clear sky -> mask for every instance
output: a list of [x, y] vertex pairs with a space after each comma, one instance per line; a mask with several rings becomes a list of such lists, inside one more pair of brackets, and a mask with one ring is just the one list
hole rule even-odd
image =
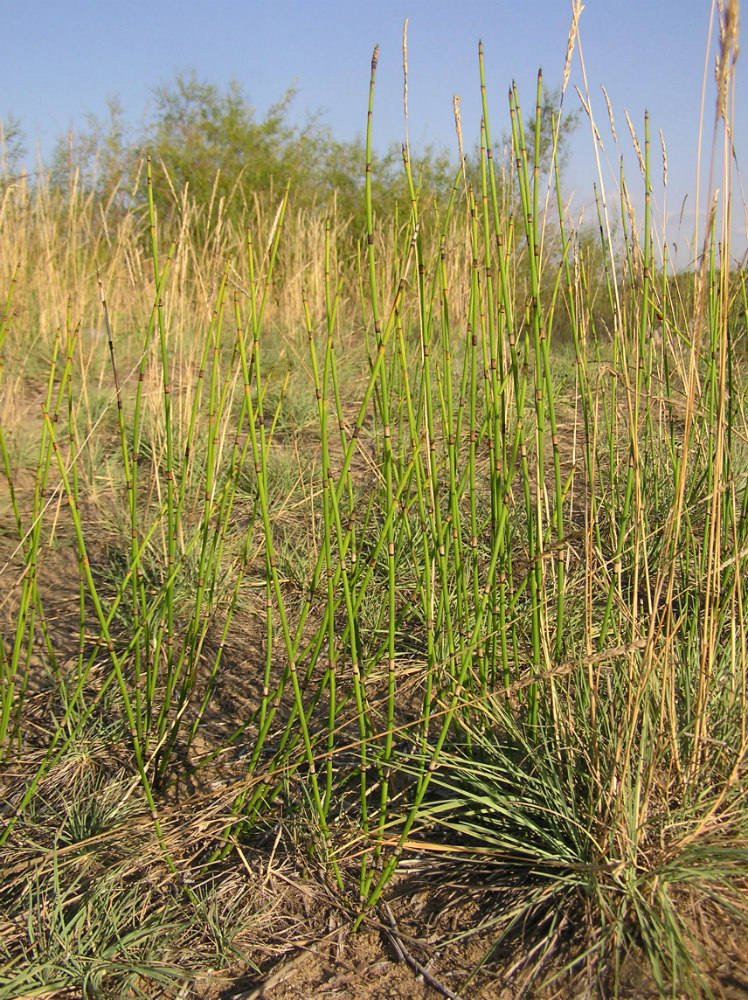
[[[571, 12], [570, 0], [371, 0], [154, 0], [29, 0], [25, 4], [5, 1], [2, 5], [3, 56], [0, 60], [0, 115], [14, 114], [25, 127], [31, 168], [37, 144], [46, 156], [57, 137], [82, 124], [85, 110], [105, 116], [107, 96], [119, 96], [135, 127], [147, 117], [153, 86], [172, 81], [178, 71], [194, 68], [201, 79], [224, 86], [235, 77], [260, 115], [293, 84], [299, 89], [293, 112], [301, 120], [307, 112], [318, 112], [339, 138], [350, 138], [365, 129], [370, 56], [375, 43], [381, 46], [375, 113], [375, 140], [381, 148], [403, 139], [401, 38], [403, 21], [408, 16], [410, 134], [412, 146], [428, 140], [456, 149], [451, 96], [460, 95], [466, 145], [471, 148], [481, 115], [476, 45], [483, 39], [493, 135], [508, 128], [507, 90], [516, 79], [525, 113], [531, 113], [538, 67], [550, 87], [561, 84]], [[634, 189], [640, 179], [623, 112], [626, 108], [636, 128], [642, 130], [645, 109], [650, 111], [657, 176], [661, 176], [658, 131], [662, 127], [667, 144], [669, 176], [667, 206], [677, 224], [683, 198], [694, 193], [700, 102], [712, 0], [587, 0], [580, 21], [580, 35], [593, 107], [608, 152], [616, 164], [601, 83], [610, 96], [629, 183]], [[584, 119], [574, 140], [565, 182], [578, 206], [590, 198], [595, 172], [589, 126]], [[748, 35], [741, 25], [742, 57], [738, 68], [739, 105], [735, 139], [741, 175], [748, 161], [746, 117]], [[713, 58], [716, 42], [715, 27], [708, 72], [707, 135], [710, 141], [714, 112]], [[568, 111], [580, 107], [574, 84], [582, 85], [578, 52], [564, 104]], [[654, 195], [661, 202], [661, 182]]]

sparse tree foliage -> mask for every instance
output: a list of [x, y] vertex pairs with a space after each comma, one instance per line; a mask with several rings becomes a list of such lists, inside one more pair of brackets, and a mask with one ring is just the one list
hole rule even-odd
[[194, 71], [178, 75], [173, 84], [158, 87], [155, 92], [155, 114], [146, 134], [146, 143], [154, 160], [166, 173], [174, 189], [181, 192], [187, 187], [198, 204], [207, 204], [212, 199], [221, 198], [230, 204], [251, 201], [251, 192], [284, 187], [288, 178], [302, 186], [306, 174], [314, 174], [321, 148], [321, 130], [312, 118], [301, 129], [290, 123], [289, 114], [295, 91], [291, 87], [260, 120], [237, 81], [232, 81], [224, 92], [213, 84], [200, 81]]
[[53, 185], [64, 190], [76, 188], [102, 202], [116, 201], [123, 209], [129, 206], [138, 169], [139, 151], [137, 137], [132, 134], [124, 107], [119, 97], [110, 97], [107, 102], [107, 116], [102, 118], [88, 111], [85, 116], [86, 127], [78, 131], [71, 131], [65, 136], [59, 138], [54, 150], [50, 167], [50, 178]]
[[[163, 219], [182, 210], [185, 195], [198, 210], [194, 217], [197, 223], [219, 208], [230, 218], [244, 217], [257, 197], [279, 196], [290, 180], [292, 204], [336, 212], [339, 220], [348, 223], [352, 238], [359, 238], [365, 230], [362, 199], [365, 171], [364, 141], [360, 135], [350, 140], [338, 140], [318, 116], [307, 114], [299, 125], [293, 113], [296, 90], [291, 86], [263, 115], [259, 115], [239, 82], [233, 79], [225, 88], [200, 79], [193, 69], [154, 89], [152, 116], [138, 128], [131, 126], [120, 98], [110, 98], [106, 117], [86, 114], [84, 127], [59, 138], [50, 163], [50, 181], [61, 191], [77, 190], [105, 204], [129, 208], [145, 152], [152, 156], [157, 207]], [[410, 199], [404, 170], [402, 149], [397, 143], [384, 152], [375, 153], [372, 165], [374, 210], [380, 218], [391, 216], [398, 204], [401, 218], [407, 213]], [[436, 206], [446, 206], [458, 167], [456, 157], [443, 147], [432, 144], [410, 151], [414, 181]], [[24, 152], [23, 135], [18, 122], [10, 116], [2, 131], [1, 170], [11, 174]], [[558, 92], [545, 90], [541, 114], [541, 164], [550, 164]], [[557, 160], [562, 166], [567, 160], [568, 140], [576, 126], [576, 115], [565, 115], [559, 130]], [[468, 158], [468, 181], [481, 190], [477, 155]], [[525, 124], [529, 144], [534, 131], [534, 118]]]
[[26, 152], [24, 133], [20, 121], [10, 114], [4, 120], [0, 118], [0, 180], [8, 180], [21, 171], [23, 157]]

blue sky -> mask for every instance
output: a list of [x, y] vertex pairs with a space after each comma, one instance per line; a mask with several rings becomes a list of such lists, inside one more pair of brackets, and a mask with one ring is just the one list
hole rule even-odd
[[[374, 44], [381, 46], [375, 113], [375, 139], [380, 148], [403, 139], [401, 38], [403, 21], [408, 16], [410, 133], [413, 146], [429, 140], [456, 150], [451, 96], [460, 95], [465, 137], [477, 136], [480, 110], [476, 45], [483, 39], [493, 134], [508, 128], [507, 90], [515, 79], [527, 114], [531, 109], [539, 66], [549, 87], [561, 83], [571, 11], [569, 0], [461, 0], [379, 0], [366, 4], [357, 0], [243, 0], [160, 0], [156, 3], [140, 0], [33, 0], [2, 5], [3, 52], [0, 68], [0, 114], [19, 117], [27, 134], [27, 167], [32, 167], [36, 144], [47, 156], [56, 137], [83, 124], [84, 111], [104, 116], [107, 96], [119, 96], [135, 126], [147, 116], [153, 86], [171, 82], [179, 71], [194, 68], [201, 79], [223, 86], [235, 76], [260, 115], [293, 84], [299, 89], [293, 113], [318, 112], [339, 138], [349, 138], [365, 128], [369, 64]], [[631, 189], [638, 185], [638, 171], [623, 112], [626, 108], [636, 128], [641, 130], [645, 108], [650, 112], [657, 176], [661, 176], [658, 131], [662, 127], [667, 142], [669, 175], [667, 204], [677, 220], [683, 198], [694, 191], [699, 113], [711, 0], [587, 0], [580, 22], [580, 35], [594, 111], [610, 158], [616, 163], [600, 84], [609, 92]], [[589, 126], [584, 118], [574, 141], [565, 185], [576, 206], [590, 200], [595, 173]], [[738, 75], [739, 108], [735, 136], [741, 175], [748, 161], [745, 58], [740, 60]], [[580, 106], [573, 84], [581, 84], [580, 62], [576, 54], [565, 105], [569, 111]], [[711, 138], [714, 102], [713, 41], [708, 74], [707, 135]], [[748, 54], [748, 35], [741, 26], [742, 51]], [[661, 182], [654, 193], [661, 200]]]

